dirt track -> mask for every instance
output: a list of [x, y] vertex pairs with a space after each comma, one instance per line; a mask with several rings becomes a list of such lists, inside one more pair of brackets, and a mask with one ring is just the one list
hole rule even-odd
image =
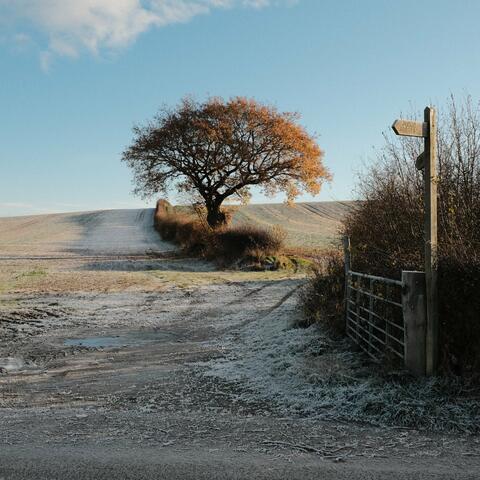
[[323, 421], [313, 416], [286, 414], [275, 402], [257, 399], [242, 380], [229, 382], [208, 374], [209, 366], [229, 355], [230, 342], [241, 342], [251, 325], [291, 325], [297, 315], [295, 292], [303, 281], [301, 276], [276, 272], [219, 272], [206, 262], [174, 257], [171, 246], [160, 241], [152, 228], [152, 210], [118, 211], [0, 220], [0, 338], [0, 419], [2, 427], [0, 442], [0, 478], [240, 478], [478, 478], [480, 447], [478, 437], [425, 434], [416, 430], [392, 429]]

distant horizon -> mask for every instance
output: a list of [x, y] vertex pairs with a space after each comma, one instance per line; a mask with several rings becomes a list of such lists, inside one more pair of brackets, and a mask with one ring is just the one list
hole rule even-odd
[[[124, 210], [132, 210], [155, 209], [155, 202], [153, 206], [123, 207], [114, 207], [98, 208], [83, 210], [74, 210], [52, 211], [37, 213], [11, 214], [0, 214], [0, 218], [10, 218], [53, 215], [58, 215], [82, 213], [89, 213], [99, 211]], [[243, 207], [259, 205], [283, 205], [294, 208], [298, 204], [334, 203], [353, 203], [360, 200], [314, 200], [312, 201], [296, 201], [291, 205], [289, 205], [285, 202], [274, 202], [268, 201], [250, 202], [244, 205], [240, 204], [226, 204], [225, 206]], [[186, 206], [189, 204], [183, 203], [172, 203], [173, 206]]]

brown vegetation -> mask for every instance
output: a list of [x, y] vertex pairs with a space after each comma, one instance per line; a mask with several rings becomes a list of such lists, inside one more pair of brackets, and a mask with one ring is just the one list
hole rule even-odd
[[293, 113], [282, 113], [270, 106], [264, 106], [253, 100], [238, 97], [227, 101], [215, 97], [201, 104], [187, 98], [175, 109], [164, 108], [147, 126], [134, 128], [135, 138], [133, 144], [124, 152], [123, 159], [133, 171], [136, 192], [144, 196], [150, 196], [173, 188], [181, 192], [186, 192], [207, 209], [206, 219], [212, 228], [225, 224], [227, 219], [221, 205], [225, 200], [233, 196], [245, 202], [250, 198], [250, 186], [259, 186], [267, 194], [285, 192], [289, 201], [293, 201], [302, 191], [317, 195], [323, 182], [331, 177], [322, 162], [323, 153], [313, 138], [297, 123], [298, 115]]
[[256, 266], [265, 268], [267, 263], [270, 269], [278, 267], [277, 261], [268, 257], [275, 257], [282, 250], [285, 234], [278, 228], [263, 228], [251, 225], [233, 226], [213, 229], [198, 216], [172, 211], [168, 212], [158, 208], [155, 217], [155, 226], [164, 240], [175, 242], [184, 252], [216, 260], [219, 264], [230, 265], [234, 264], [251, 267]]
[[252, 225], [243, 225], [224, 228], [215, 233], [215, 254], [226, 260], [227, 264], [239, 259], [253, 260], [259, 262], [266, 257], [271, 257], [276, 255], [282, 250], [285, 236], [282, 230], [278, 227], [264, 228]]
[[300, 326], [307, 326], [315, 322], [319, 323], [323, 326], [331, 333], [338, 335], [344, 332], [345, 321], [344, 318], [344, 302], [345, 284], [344, 265], [343, 258], [340, 252], [336, 250], [332, 250], [324, 253], [322, 259], [314, 264], [311, 275], [307, 283], [300, 293], [300, 303], [304, 313], [303, 320]]
[[[480, 111], [468, 98], [459, 109], [452, 98], [447, 112], [441, 117], [438, 148], [439, 160], [438, 200], [439, 212], [439, 309], [441, 327], [441, 361], [444, 370], [467, 374], [478, 374], [480, 367], [480, 119]], [[422, 149], [421, 142], [414, 139], [395, 141], [387, 136], [387, 144], [379, 159], [360, 177], [360, 190], [364, 201], [356, 206], [346, 218], [344, 232], [351, 238], [354, 270], [399, 278], [401, 270], [423, 270], [423, 222], [422, 173], [415, 169], [415, 160]]]

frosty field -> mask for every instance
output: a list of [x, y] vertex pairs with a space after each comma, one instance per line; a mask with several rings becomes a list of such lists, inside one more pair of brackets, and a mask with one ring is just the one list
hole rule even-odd
[[[35, 472], [38, 478], [105, 478], [134, 471], [136, 478], [146, 478], [161, 465], [162, 478], [387, 478], [475, 478], [479, 468], [480, 442], [471, 425], [479, 421], [470, 407], [436, 399], [424, 404], [421, 389], [406, 393], [393, 380], [370, 374], [363, 357], [340, 342], [331, 341], [317, 326], [304, 330], [295, 327], [299, 314], [295, 298], [304, 281], [304, 273], [220, 271], [208, 262], [181, 256], [152, 229], [153, 210], [116, 210], [85, 213], [0, 219], [0, 420], [3, 426], [0, 441], [0, 476], [11, 479]], [[314, 212], [303, 206], [293, 215], [283, 206], [250, 206], [239, 212], [235, 221], [254, 219], [259, 223], [275, 224], [281, 218], [292, 240], [306, 232], [308, 242], [328, 242], [334, 234], [341, 212], [317, 206]], [[403, 422], [409, 410], [421, 421]], [[428, 422], [432, 409], [436, 409], [438, 424]], [[82, 477], [77, 477], [77, 467], [82, 465]], [[313, 227], [314, 217], [322, 226]]]

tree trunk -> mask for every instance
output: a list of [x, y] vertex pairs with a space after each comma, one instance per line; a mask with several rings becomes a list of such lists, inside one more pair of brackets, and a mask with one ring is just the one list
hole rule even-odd
[[227, 218], [224, 212], [221, 212], [220, 205], [214, 204], [206, 204], [207, 212], [207, 221], [211, 228], [217, 228], [226, 224], [227, 222]]

